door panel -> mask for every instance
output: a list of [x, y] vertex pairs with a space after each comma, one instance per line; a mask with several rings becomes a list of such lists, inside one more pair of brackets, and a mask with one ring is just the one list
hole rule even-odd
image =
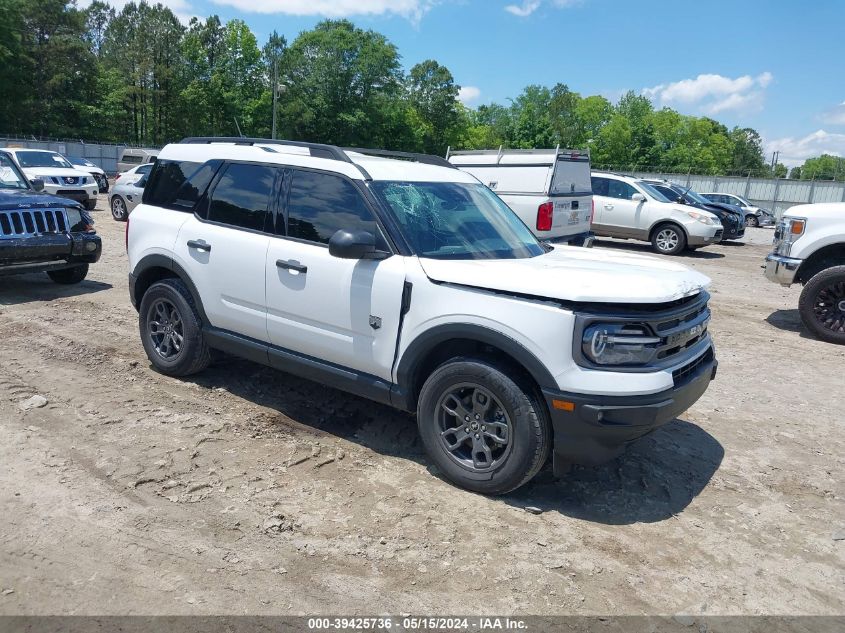
[[212, 326], [228, 330], [263, 341], [267, 340], [265, 292], [265, 263], [270, 236], [202, 222], [192, 215], [180, 229], [175, 251], [198, 291], [206, 314]]
[[398, 255], [382, 260], [347, 260], [330, 256], [327, 246], [282, 238], [272, 238], [266, 257], [267, 325], [271, 344], [389, 380], [398, 332], [402, 295], [405, 278], [404, 259]]

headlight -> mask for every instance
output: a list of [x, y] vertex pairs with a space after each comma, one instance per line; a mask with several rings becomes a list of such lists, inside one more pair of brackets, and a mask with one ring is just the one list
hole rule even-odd
[[585, 329], [582, 339], [582, 351], [585, 357], [594, 363], [600, 365], [640, 365], [649, 363], [654, 356], [661, 341], [660, 337], [653, 336], [651, 332], [645, 325], [619, 324], [595, 324]]
[[775, 232], [775, 237], [776, 253], [787, 257], [790, 253], [792, 244], [796, 242], [805, 232], [807, 220], [803, 218], [783, 217]]
[[706, 225], [714, 225], [719, 223], [718, 219], [711, 215], [697, 212], [693, 211], [685, 211], [686, 214], [691, 218]]

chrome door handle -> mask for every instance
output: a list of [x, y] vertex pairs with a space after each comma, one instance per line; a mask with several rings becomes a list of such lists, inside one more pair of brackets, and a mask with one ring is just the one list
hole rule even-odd
[[278, 268], [296, 271], [302, 274], [307, 274], [307, 267], [294, 260], [290, 260], [286, 261], [282, 260], [277, 260], [276, 265]]
[[609, 210], [614, 208], [614, 205], [610, 204], [606, 204], [605, 206], [604, 204], [604, 208]]
[[190, 248], [199, 250], [205, 252], [211, 252], [211, 245], [203, 241], [195, 240], [189, 240], [186, 245]]

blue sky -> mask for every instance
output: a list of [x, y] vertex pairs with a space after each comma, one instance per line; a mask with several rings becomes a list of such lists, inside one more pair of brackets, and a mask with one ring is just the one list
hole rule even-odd
[[561, 81], [582, 95], [601, 94], [613, 100], [629, 89], [648, 94], [658, 107], [666, 105], [688, 114], [708, 115], [728, 125], [752, 126], [764, 136], [767, 150], [780, 149], [782, 158], [792, 165], [821, 152], [845, 154], [845, 0], [721, 0], [660, 2], [655, 0], [161, 0], [185, 20], [192, 15], [204, 17], [216, 12], [223, 19], [240, 18], [247, 22], [262, 43], [274, 28], [290, 40], [325, 17], [347, 17], [362, 27], [382, 32], [397, 46], [407, 68], [430, 57], [447, 66], [464, 89], [462, 97], [470, 107], [493, 101], [505, 103], [529, 83], [552, 85]]

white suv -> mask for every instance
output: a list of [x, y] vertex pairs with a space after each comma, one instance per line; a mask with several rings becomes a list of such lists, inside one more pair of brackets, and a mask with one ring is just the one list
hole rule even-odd
[[613, 173], [593, 172], [591, 179], [595, 210], [592, 227], [595, 234], [599, 236], [650, 241], [654, 250], [660, 254], [676, 255], [687, 249], [693, 249], [719, 242], [723, 235], [723, 227], [717, 216], [706, 211], [693, 209], [669, 200], [645, 180]]
[[75, 167], [64, 157], [56, 152], [36, 149], [6, 148], [7, 153], [11, 154], [28, 179], [33, 180], [40, 179], [43, 183], [45, 192], [81, 202], [87, 210], [93, 210], [96, 205], [99, 186], [95, 178], [90, 174]]
[[681, 265], [631, 254], [543, 244], [491, 190], [438, 157], [404, 154], [402, 161], [324, 145], [250, 139], [186, 139], [163, 149], [127, 228], [130, 296], [139, 313], [140, 338], [153, 366], [165, 374], [183, 376], [207, 367], [211, 348], [228, 352], [417, 414], [423, 444], [443, 475], [460, 486], [487, 494], [507, 493], [533, 477], [553, 450], [556, 473], [568, 462], [597, 463], [617, 455], [626, 444], [678, 416], [703, 394], [716, 370], [714, 351], [709, 333], [708, 278]]

